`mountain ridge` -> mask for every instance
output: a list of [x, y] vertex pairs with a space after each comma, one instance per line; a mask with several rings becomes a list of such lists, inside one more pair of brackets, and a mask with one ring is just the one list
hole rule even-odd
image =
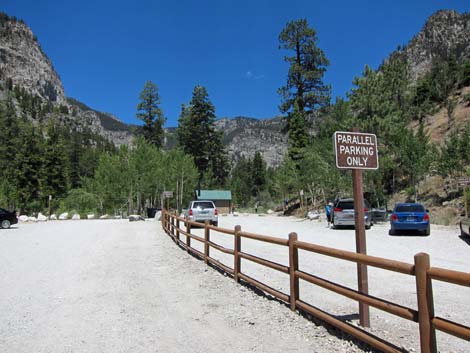
[[[22, 20], [0, 13], [0, 100], [12, 98], [11, 90], [15, 87], [20, 87], [29, 93], [28, 102], [38, 111], [30, 116], [33, 120], [35, 116], [47, 120], [53, 115], [79, 129], [86, 126], [118, 145], [130, 143], [139, 130], [139, 126], [126, 124], [114, 115], [98, 111], [75, 99], [66, 96], [62, 82], [51, 61], [43, 51], [34, 33]], [[458, 61], [470, 57], [470, 13], [461, 14], [452, 10], [440, 10], [429, 17], [422, 28], [406, 45], [391, 53], [388, 59], [395, 56], [407, 61], [410, 65], [412, 79], [416, 80], [430, 70], [434, 60], [444, 60], [450, 56], [455, 56]], [[224, 134], [223, 139], [232, 160], [235, 161], [242, 157], [252, 157], [257, 150], [261, 153], [269, 166], [279, 166], [287, 150], [287, 138], [284, 119], [280, 116], [269, 119], [260, 119], [238, 116], [233, 118], [224, 117], [216, 120], [215, 128]], [[166, 148], [175, 146], [175, 127], [167, 127]], [[311, 124], [319, 121], [319, 116], [309, 118]], [[21, 109], [21, 103], [17, 100], [15, 107]]]

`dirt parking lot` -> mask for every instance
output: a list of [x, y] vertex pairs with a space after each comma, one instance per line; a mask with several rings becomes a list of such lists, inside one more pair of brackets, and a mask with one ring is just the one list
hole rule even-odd
[[[10, 230], [0, 231], [0, 352], [313, 352], [356, 352], [363, 351], [355, 343], [336, 335], [292, 312], [284, 305], [254, 293], [182, 251], [163, 233], [159, 222], [129, 222], [125, 220], [97, 220], [21, 224]], [[458, 227], [433, 227], [431, 237], [407, 236], [389, 237], [386, 225], [376, 225], [367, 234], [368, 254], [411, 262], [415, 253], [422, 251], [430, 253], [432, 265], [468, 272], [470, 267], [470, 246], [459, 237]], [[286, 238], [290, 231], [297, 231], [300, 239], [342, 249], [354, 250], [354, 230], [328, 230], [326, 223], [271, 216], [246, 215], [220, 217], [220, 227], [231, 228], [239, 223], [244, 230]], [[414, 307], [416, 303], [414, 280], [405, 276], [369, 269], [371, 294]], [[379, 336], [387, 338], [406, 349], [418, 350], [417, 325], [371, 309], [372, 331]], [[435, 284], [436, 314], [469, 325], [470, 289], [443, 284]], [[355, 288], [355, 265], [319, 256], [300, 254], [300, 268]], [[335, 314], [355, 321], [357, 305], [344, 298], [301, 284], [301, 298]], [[243, 261], [241, 269], [249, 275], [288, 293], [288, 277]], [[242, 240], [243, 251], [287, 264], [286, 250], [246, 240]], [[442, 352], [470, 352], [470, 343], [438, 333], [439, 347]], [[213, 233], [213, 240], [230, 247], [233, 242], [230, 237]], [[232, 259], [214, 250], [213, 256], [231, 265]]]

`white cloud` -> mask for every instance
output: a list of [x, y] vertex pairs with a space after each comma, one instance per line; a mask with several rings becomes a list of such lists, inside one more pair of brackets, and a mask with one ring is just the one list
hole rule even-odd
[[259, 80], [264, 78], [266, 76], [263, 74], [259, 74], [255, 75], [255, 74], [252, 70], [248, 70], [245, 74], [245, 77], [250, 80]]

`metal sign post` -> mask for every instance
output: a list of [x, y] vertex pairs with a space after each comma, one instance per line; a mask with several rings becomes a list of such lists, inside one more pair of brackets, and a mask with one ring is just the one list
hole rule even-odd
[[[340, 169], [352, 169], [353, 191], [355, 214], [355, 226], [356, 248], [356, 253], [367, 254], [365, 231], [364, 208], [362, 170], [374, 170], [378, 169], [377, 141], [375, 134], [359, 133], [356, 127], [353, 132], [345, 132], [337, 131], [334, 135], [334, 143], [336, 159], [336, 166]], [[367, 266], [357, 263], [358, 285], [358, 291], [364, 294], [368, 294], [368, 275]], [[360, 325], [364, 327], [370, 327], [370, 314], [368, 305], [360, 302], [359, 305], [359, 313]]]

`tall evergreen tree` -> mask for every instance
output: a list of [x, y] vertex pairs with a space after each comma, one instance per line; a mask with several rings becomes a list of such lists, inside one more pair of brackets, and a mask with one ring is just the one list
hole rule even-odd
[[266, 185], [266, 164], [260, 152], [258, 150], [254, 156], [252, 162], [251, 175], [252, 195], [256, 197], [265, 189]]
[[44, 151], [44, 177], [42, 186], [44, 197], [51, 195], [53, 200], [56, 200], [65, 195], [69, 188], [68, 171], [69, 164], [65, 142], [60, 129], [55, 122], [51, 120], [48, 124], [46, 131], [47, 139], [45, 142]]
[[15, 114], [13, 104], [10, 100], [0, 103], [0, 126], [3, 126], [0, 130], [0, 176], [3, 178], [9, 178], [12, 174], [12, 169], [14, 169], [14, 164], [11, 162], [17, 158], [17, 149], [19, 144], [18, 137], [19, 126], [18, 123], [18, 119]]
[[82, 145], [82, 139], [80, 134], [76, 129], [66, 132], [66, 136], [70, 137], [68, 140], [69, 172], [70, 182], [72, 188], [76, 188], [80, 186], [81, 173], [80, 172], [80, 161], [82, 157], [83, 150]]
[[16, 207], [17, 195], [17, 190], [15, 186], [16, 178], [15, 178], [17, 162], [17, 159], [22, 157], [18, 155], [18, 149], [20, 145], [19, 135], [18, 133], [20, 130], [12, 101], [8, 100], [0, 103], [0, 126], [3, 126], [0, 130], [0, 202], [6, 207], [12, 209]]
[[164, 132], [163, 127], [165, 120], [163, 113], [160, 107], [161, 102], [157, 86], [151, 81], [146, 82], [142, 91], [139, 96], [140, 100], [139, 104], [137, 106], [137, 111], [136, 116], [144, 122], [143, 131], [144, 138], [150, 143], [154, 145], [158, 148], [162, 148], [163, 144]]
[[322, 80], [329, 62], [324, 53], [317, 45], [317, 35], [314, 29], [309, 27], [306, 18], [294, 21], [290, 21], [282, 31], [279, 36], [280, 48], [293, 51], [293, 56], [287, 56], [283, 59], [290, 64], [286, 86], [279, 89], [283, 101], [280, 107], [281, 112], [285, 113], [292, 109], [296, 100], [298, 104], [301, 115], [306, 111], [325, 106], [329, 103], [330, 95], [330, 87], [324, 84]]
[[238, 161], [233, 168], [231, 172], [231, 189], [233, 193], [234, 201], [237, 207], [246, 207], [250, 200], [252, 189], [252, 164], [251, 160], [246, 158], [243, 155]]
[[15, 173], [15, 184], [17, 191], [20, 211], [37, 211], [41, 210], [41, 184], [43, 169], [43, 159], [41, 146], [43, 145], [42, 136], [42, 132], [25, 120], [22, 125], [22, 130], [20, 138], [19, 150], [17, 152], [20, 157], [16, 160]]
[[303, 159], [305, 153], [305, 149], [308, 144], [308, 138], [307, 127], [303, 116], [299, 109], [297, 101], [295, 101], [294, 106], [293, 112], [290, 114], [289, 118], [288, 145], [288, 155], [294, 162], [298, 162]]
[[189, 107], [183, 106], [177, 130], [178, 143], [184, 152], [192, 156], [199, 172], [199, 182], [203, 182], [203, 176], [209, 172], [216, 180], [219, 185], [223, 185], [228, 175], [228, 166], [226, 152], [222, 142], [222, 135], [214, 130], [215, 115], [215, 108], [209, 98], [206, 88], [202, 86], [195, 86]]

